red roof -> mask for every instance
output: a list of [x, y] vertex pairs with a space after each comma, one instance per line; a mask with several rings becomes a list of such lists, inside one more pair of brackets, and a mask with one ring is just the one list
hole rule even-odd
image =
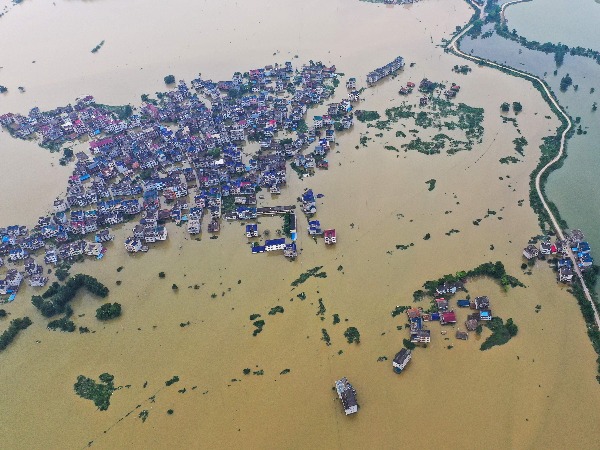
[[456, 323], [456, 315], [454, 311], [449, 311], [451, 312], [445, 312], [441, 314], [441, 318], [442, 322], [447, 323]]

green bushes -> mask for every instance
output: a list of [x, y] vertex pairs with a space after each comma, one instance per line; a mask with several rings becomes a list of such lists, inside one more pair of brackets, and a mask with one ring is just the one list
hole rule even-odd
[[480, 350], [484, 351], [496, 346], [505, 344], [518, 333], [518, 328], [510, 317], [507, 321], [505, 325], [500, 317], [496, 317], [485, 324], [492, 331], [492, 335], [487, 338], [481, 345]]
[[59, 319], [54, 320], [48, 323], [47, 328], [51, 330], [59, 330], [65, 332], [74, 332], [76, 328], [74, 322], [70, 320], [66, 316]]
[[20, 331], [24, 330], [29, 327], [33, 322], [26, 316], [26, 317], [14, 319], [10, 323], [8, 329], [3, 332], [0, 336], [0, 351], [5, 350], [8, 346], [16, 337]]
[[360, 334], [357, 328], [353, 327], [349, 327], [344, 333], [344, 335], [346, 338], [348, 343], [351, 344], [355, 342], [360, 344]]
[[106, 373], [99, 375], [100, 383], [95, 382], [93, 379], [80, 375], [77, 378], [74, 388], [76, 394], [85, 399], [92, 400], [97, 407], [102, 411], [107, 410], [110, 404], [110, 398], [113, 392], [116, 390], [113, 383], [114, 377], [113, 375]]
[[106, 303], [96, 310], [96, 319], [103, 321], [110, 320], [119, 317], [121, 314], [121, 304], [114, 302], [116, 303]]
[[45, 317], [51, 317], [57, 314], [61, 314], [67, 310], [68, 303], [75, 297], [80, 288], [84, 287], [91, 293], [102, 298], [106, 297], [110, 290], [95, 278], [88, 275], [78, 274], [71, 278], [62, 286], [58, 283], [53, 283], [43, 295], [32, 297], [32, 303], [41, 313]]

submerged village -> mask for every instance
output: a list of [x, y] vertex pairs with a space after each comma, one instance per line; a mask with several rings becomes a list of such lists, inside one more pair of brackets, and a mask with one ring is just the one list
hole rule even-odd
[[[13, 302], [24, 279], [33, 287], [44, 287], [48, 281], [45, 265], [60, 267], [88, 257], [101, 259], [107, 250], [106, 243], [115, 239], [110, 228], [127, 223], [133, 232], [123, 243], [126, 251], [133, 253], [149, 251], [151, 244], [168, 239], [166, 221], [185, 226], [191, 236], [200, 234], [204, 229], [214, 237], [221, 229], [221, 220], [246, 222], [246, 237], [252, 240], [251, 253], [278, 252], [291, 259], [298, 257], [296, 243], [298, 222], [295, 205], [257, 207], [257, 196], [275, 198], [286, 185], [288, 163], [299, 176], [308, 176], [316, 169], [328, 169], [327, 155], [335, 143], [335, 134], [354, 126], [353, 104], [361, 99], [354, 77], [346, 81], [347, 99], [327, 105], [327, 114], [313, 117], [311, 127], [306, 124], [308, 110], [329, 100], [339, 84], [336, 68], [312, 62], [296, 70], [290, 62], [233, 74], [232, 80], [215, 82], [198, 78], [191, 81], [191, 88], [183, 81], [178, 82], [175, 89], [157, 94], [158, 99], [142, 96], [144, 103], [136, 114], [130, 106], [114, 107], [98, 104], [91, 95], [78, 99], [75, 104], [45, 112], [34, 107], [27, 116], [11, 113], [0, 116], [0, 124], [15, 138], [37, 141], [40, 146], [53, 150], [63, 149], [63, 164], [75, 159], [73, 172], [68, 181], [66, 196], [55, 200], [52, 213], [39, 218], [37, 226], [13, 225], [0, 229], [0, 266], [7, 264], [6, 276], [0, 282], [1, 301]], [[310, 237], [321, 237], [327, 246], [337, 242], [336, 229], [323, 227], [315, 217], [318, 194], [307, 188], [299, 197]], [[281, 215], [283, 223], [279, 236], [259, 242], [258, 216]], [[390, 63], [369, 73], [366, 78], [369, 86], [403, 68], [405, 60], [400, 56]], [[75, 154], [67, 145], [89, 139], [89, 153], [81, 151]], [[241, 147], [248, 143], [256, 143], [259, 149], [249, 157]], [[175, 84], [174, 76], [166, 76], [165, 83]], [[280, 132], [287, 137], [277, 138]]]
[[[336, 67], [311, 62], [296, 70], [290, 62], [233, 74], [232, 80], [215, 82], [200, 78], [176, 83], [173, 76], [165, 77], [165, 83], [175, 85], [173, 90], [156, 94], [157, 99], [144, 95], [142, 106], [136, 111], [130, 106], [116, 107], [98, 104], [91, 95], [77, 100], [75, 104], [44, 112], [34, 107], [27, 116], [11, 113], [0, 116], [0, 124], [15, 138], [34, 141], [51, 150], [63, 150], [63, 163], [74, 161], [73, 173], [69, 178], [65, 196], [55, 200], [50, 214], [40, 217], [36, 226], [14, 225], [0, 229], [0, 267], [6, 266], [5, 278], [0, 280], [0, 303], [14, 301], [23, 282], [40, 289], [49, 282], [49, 265], [57, 270], [88, 257], [101, 260], [114, 236], [111, 228], [125, 226], [132, 231], [120, 247], [129, 253], [148, 252], [152, 245], [168, 239], [167, 221], [184, 227], [192, 238], [205, 232], [217, 238], [223, 220], [242, 222], [252, 253], [277, 252], [290, 259], [298, 258], [297, 238], [302, 231], [328, 245], [336, 245], [337, 231], [330, 223], [326, 228], [316, 219], [318, 194], [308, 187], [298, 197], [298, 205], [258, 206], [258, 200], [275, 199], [287, 185], [288, 167], [301, 178], [329, 168], [327, 157], [335, 146], [336, 134], [352, 128], [362, 90], [353, 76], [346, 81], [347, 98], [339, 102], [326, 104], [340, 83]], [[511, 318], [506, 323], [493, 316], [489, 297], [484, 295], [452, 301], [451, 297], [464, 290], [465, 276], [432, 286], [426, 294], [432, 298], [431, 307], [397, 306], [391, 317], [406, 313], [408, 334], [401, 349], [390, 362], [394, 372], [402, 373], [411, 360], [415, 346], [425, 347], [433, 340], [430, 325], [438, 323], [443, 337], [453, 328], [457, 340], [468, 340], [470, 332], [480, 334], [483, 324], [492, 330], [490, 346], [503, 344], [518, 332]], [[573, 230], [564, 241], [543, 240], [537, 248], [531, 241], [522, 254], [531, 265], [536, 258], [562, 254], [556, 263], [558, 281], [568, 283], [573, 280], [573, 260], [582, 272], [593, 264], [589, 246], [580, 230]], [[345, 377], [335, 382], [335, 390], [347, 415], [358, 412], [357, 392]], [[367, 88], [405, 67], [402, 56], [366, 75]], [[261, 216], [279, 216], [283, 223], [276, 237], [258, 227]], [[424, 94], [418, 102], [424, 108], [436, 84], [424, 78], [417, 87]], [[325, 104], [328, 114], [313, 116], [310, 125], [306, 121], [310, 108]], [[449, 100], [454, 99], [461, 87], [455, 84], [441, 93]], [[408, 82], [398, 91], [401, 96], [411, 95], [416, 83]], [[88, 150], [75, 153], [68, 145], [87, 141]], [[254, 144], [255, 153], [244, 153], [244, 146]], [[509, 285], [522, 285], [516, 279], [509, 277]]]

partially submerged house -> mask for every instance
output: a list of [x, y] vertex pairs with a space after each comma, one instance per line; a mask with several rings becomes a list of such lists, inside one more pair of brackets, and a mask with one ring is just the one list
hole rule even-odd
[[405, 368], [410, 361], [412, 357], [411, 351], [403, 347], [395, 356], [392, 362], [393, 370], [397, 373], [401, 373]]
[[335, 382], [335, 387], [339, 397], [341, 401], [346, 415], [350, 415], [356, 413], [358, 410], [358, 404], [356, 398], [356, 391], [345, 377]]

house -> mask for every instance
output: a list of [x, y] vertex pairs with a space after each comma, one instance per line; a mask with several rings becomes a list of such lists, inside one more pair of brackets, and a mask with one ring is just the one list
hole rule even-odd
[[411, 308], [406, 311], [409, 320], [414, 318], [416, 317], [420, 317], [421, 315], [421, 310], [420, 310], [416, 308]]
[[266, 251], [265, 246], [256, 245], [251, 247], [252, 253], [255, 254], [262, 253]]
[[336, 243], [336, 230], [334, 229], [329, 229], [324, 231], [324, 236], [325, 244], [330, 245], [332, 245]]
[[411, 319], [410, 320], [410, 328], [411, 332], [415, 332], [420, 330], [423, 329], [423, 319], [420, 317], [416, 317]]
[[573, 271], [571, 267], [565, 266], [563, 266], [559, 268], [558, 277], [559, 281], [565, 283], [571, 282], [573, 278]]
[[492, 314], [493, 313], [489, 310], [480, 310], [479, 313], [480, 320], [485, 321], [491, 321], [493, 317]]
[[410, 350], [403, 348], [395, 356], [392, 362], [393, 370], [397, 373], [401, 373], [404, 369], [411, 359], [412, 355]]
[[458, 300], [457, 302], [457, 306], [462, 308], [466, 308], [470, 307], [470, 301], [468, 300], [464, 300]]
[[284, 251], [284, 256], [291, 259], [295, 259], [298, 255], [297, 251], [297, 247], [295, 242], [291, 242], [293, 243], [286, 244]]
[[579, 257], [578, 258], [578, 266], [582, 268], [584, 268], [589, 267], [593, 265], [593, 258], [588, 254], [584, 254], [583, 256]]
[[590, 253], [591, 249], [589, 243], [584, 241], [585, 242], [579, 242], [577, 245], [577, 251], [578, 255], [581, 255]]
[[199, 234], [201, 230], [201, 223], [200, 219], [196, 218], [191, 218], [188, 220], [187, 229], [188, 233], [192, 235]]
[[348, 381], [345, 377], [335, 382], [335, 387], [339, 397], [341, 401], [346, 415], [349, 415], [358, 412], [358, 404], [356, 398], [356, 392], [352, 385]]
[[468, 320], [465, 323], [465, 325], [468, 331], [474, 331], [477, 329], [478, 325], [478, 320], [469, 316]]
[[480, 297], [476, 297], [474, 301], [475, 307], [476, 310], [480, 310], [489, 309], [490, 305], [490, 301], [488, 297], [486, 296], [482, 296]]
[[459, 281], [455, 281], [457, 282], [446, 282], [436, 288], [436, 292], [438, 295], [447, 294], [454, 294], [459, 290], [464, 288], [464, 284]]
[[256, 224], [247, 224], [246, 227], [246, 236], [249, 237], [247, 238], [258, 237], [259, 233], [258, 232], [258, 225]]
[[439, 299], [435, 299], [436, 304], [439, 312], [447, 311], [449, 307], [449, 301], [443, 298], [437, 298]]
[[413, 343], [423, 343], [425, 344], [430, 343], [431, 339], [431, 331], [429, 330], [423, 329], [413, 332], [411, 332], [410, 337], [410, 341]]
[[456, 323], [456, 315], [454, 311], [448, 311], [440, 314], [440, 321], [441, 325], [453, 324]]
[[463, 331], [457, 330], [455, 335], [457, 339], [464, 340], [468, 340], [468, 333]]
[[307, 222], [309, 223], [308, 231], [309, 235], [313, 236], [315, 235], [319, 235], [323, 234], [323, 232], [321, 228], [320, 222], [321, 221], [315, 220]]
[[49, 249], [51, 250], [47, 250], [44, 259], [45, 264], [52, 264], [56, 265], [58, 261], [58, 257], [57, 253], [55, 249]]
[[267, 252], [281, 250], [285, 250], [285, 238], [279, 238], [281, 239], [277, 239], [267, 240], [265, 242], [265, 249]]
[[530, 260], [535, 258], [539, 255], [539, 250], [533, 245], [528, 245], [523, 251], [523, 255], [526, 259]]
[[549, 255], [551, 254], [551, 250], [552, 244], [549, 242], [541, 242], [540, 245], [540, 253], [543, 255]]
[[47, 278], [49, 277], [45, 277], [40, 274], [34, 274], [36, 275], [32, 275], [29, 279], [28, 282], [31, 287], [44, 287], [47, 283], [49, 279]]

